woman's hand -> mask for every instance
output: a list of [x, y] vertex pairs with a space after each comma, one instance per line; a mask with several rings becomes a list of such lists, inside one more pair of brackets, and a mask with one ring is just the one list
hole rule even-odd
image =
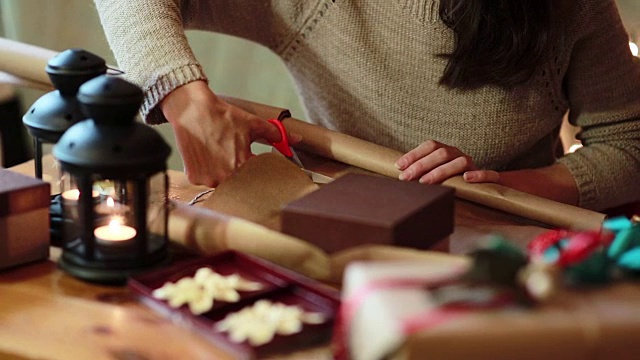
[[454, 147], [430, 140], [423, 143], [399, 158], [396, 162], [396, 167], [401, 171], [400, 180], [413, 180], [418, 179], [420, 183], [433, 184], [439, 184], [451, 177], [463, 173], [463, 179], [469, 183], [497, 183], [524, 192], [557, 201], [573, 205], [578, 204], [579, 195], [576, 183], [570, 172], [563, 164], [559, 163], [536, 169], [523, 169], [498, 173], [492, 170], [478, 170], [470, 157]]
[[257, 139], [264, 139], [270, 142], [280, 141], [280, 133], [275, 126], [256, 116], [227, 103], [216, 96], [204, 81], [195, 81], [180, 87], [164, 98], [159, 106], [173, 129], [178, 149], [181, 155], [188, 180], [193, 184], [214, 187], [232, 175], [252, 154], [250, 144]]
[[478, 170], [472, 159], [456, 147], [446, 145], [436, 141], [430, 140], [421, 144], [401, 157], [396, 162], [396, 166], [401, 172], [399, 179], [408, 181], [418, 179], [419, 183], [432, 184], [439, 184], [451, 177], [459, 174], [464, 173], [464, 179], [468, 182], [499, 182], [499, 173], [494, 171], [486, 170]]

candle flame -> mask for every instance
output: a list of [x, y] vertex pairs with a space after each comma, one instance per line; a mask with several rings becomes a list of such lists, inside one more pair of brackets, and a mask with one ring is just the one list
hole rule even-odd
[[637, 44], [633, 42], [630, 41], [629, 44], [630, 49], [633, 56], [638, 56], [639, 52], [639, 48]]
[[[69, 189], [71, 190], [64, 191], [61, 195], [63, 198], [67, 200], [78, 201], [80, 197], [80, 193], [79, 189]], [[99, 195], [100, 194], [96, 191], [92, 191], [92, 197], [96, 199]]]
[[107, 206], [111, 208], [113, 208], [115, 205], [115, 203], [112, 197], [108, 197], [107, 200]]
[[120, 230], [122, 224], [122, 220], [117, 218], [114, 218], [110, 220], [109, 225], [109, 229], [114, 232], [116, 232], [119, 230]]

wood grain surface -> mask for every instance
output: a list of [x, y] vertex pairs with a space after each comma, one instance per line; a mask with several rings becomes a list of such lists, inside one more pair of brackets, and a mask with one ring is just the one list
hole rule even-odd
[[39, 359], [228, 359], [233, 358], [206, 340], [160, 316], [136, 301], [125, 288], [94, 285], [75, 279], [58, 270], [55, 262], [59, 251], [52, 251], [52, 259], [0, 273], [0, 350], [3, 354]]

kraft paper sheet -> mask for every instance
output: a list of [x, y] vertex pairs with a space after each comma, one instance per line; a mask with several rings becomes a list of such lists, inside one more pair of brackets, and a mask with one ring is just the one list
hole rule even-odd
[[272, 153], [264, 153], [250, 159], [228, 180], [217, 186], [208, 198], [202, 201], [201, 205], [209, 209], [248, 220], [262, 225], [274, 230], [280, 230], [280, 208], [284, 205], [305, 195], [319, 188], [308, 176], [295, 165], [280, 155]]

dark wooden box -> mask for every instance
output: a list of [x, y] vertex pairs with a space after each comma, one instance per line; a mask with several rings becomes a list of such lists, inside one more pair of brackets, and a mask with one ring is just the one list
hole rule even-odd
[[0, 168], [0, 269], [11, 267], [30, 262], [48, 258], [49, 252], [49, 219], [50, 185], [44, 181], [8, 170]]
[[331, 253], [354, 246], [366, 244], [382, 244], [427, 249], [453, 232], [454, 218], [454, 188], [437, 185], [425, 185], [414, 182], [406, 182], [386, 177], [358, 174], [347, 174], [309, 194], [284, 206], [281, 213], [282, 232], [308, 241]]

